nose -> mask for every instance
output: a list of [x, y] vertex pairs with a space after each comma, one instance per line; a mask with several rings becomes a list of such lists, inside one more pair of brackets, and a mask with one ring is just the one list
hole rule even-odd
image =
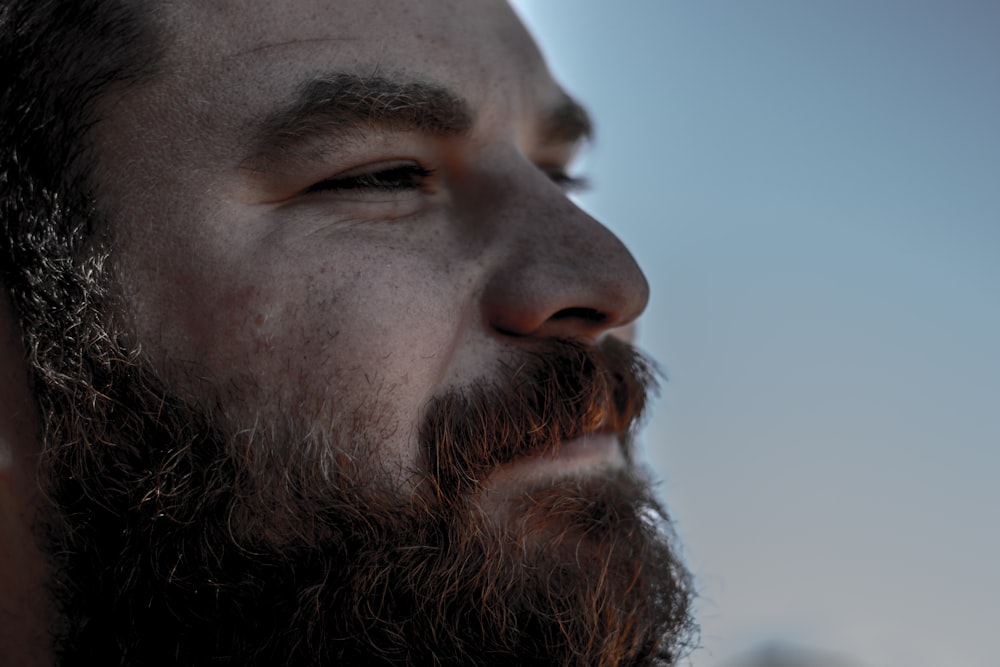
[[499, 228], [493, 240], [499, 254], [493, 263], [482, 296], [483, 314], [489, 326], [498, 334], [511, 337], [558, 338], [592, 344], [606, 332], [629, 324], [641, 314], [648, 302], [649, 288], [644, 275], [632, 255], [614, 234], [583, 211], [541, 173], [536, 171], [518, 188], [510, 188], [500, 214]]

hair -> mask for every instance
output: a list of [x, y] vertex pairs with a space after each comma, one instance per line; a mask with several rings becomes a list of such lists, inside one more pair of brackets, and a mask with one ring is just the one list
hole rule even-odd
[[0, 280], [10, 292], [22, 326], [30, 358], [35, 362], [38, 329], [49, 323], [65, 335], [72, 323], [66, 316], [80, 311], [88, 299], [80, 287], [88, 283], [93, 261], [99, 261], [100, 227], [91, 180], [93, 157], [88, 148], [89, 129], [98, 121], [95, 103], [112, 89], [131, 86], [152, 74], [162, 49], [148, 3], [125, 0], [9, 0], [0, 4]]
[[[40, 475], [53, 511], [38, 526], [53, 572], [50, 593], [60, 616], [51, 624], [56, 656], [65, 664], [219, 664], [213, 657], [239, 664], [393, 663], [409, 656], [414, 664], [467, 664], [477, 651], [483, 664], [539, 663], [606, 664], [671, 662], [689, 638], [689, 580], [668, 545], [666, 518], [641, 478], [623, 475], [615, 483], [571, 481], [529, 494], [534, 503], [515, 509], [528, 534], [540, 536], [540, 544], [521, 554], [524, 539], [459, 504], [417, 498], [410, 507], [354, 470], [351, 457], [339, 451], [341, 477], [320, 477], [313, 452], [334, 451], [320, 436], [242, 443], [233, 435], [256, 430], [212, 428], [213, 412], [182, 403], [114, 323], [113, 230], [99, 204], [92, 175], [97, 157], [87, 141], [110, 92], [135, 86], [156, 73], [165, 41], [148, 0], [0, 0], [0, 280], [11, 294], [20, 321], [42, 423], [43, 456]], [[422, 432], [437, 452], [429, 487], [446, 501], [467, 490], [467, 481], [523, 453], [518, 446], [542, 451], [605, 415], [623, 432], [640, 415], [651, 374], [632, 354], [551, 348], [499, 393], [474, 391], [435, 403], [433, 418]], [[458, 449], [461, 442], [499, 442], [501, 438], [466, 428], [472, 422], [505, 434], [511, 441], [499, 449]], [[515, 432], [543, 424], [532, 440]]]
[[108, 281], [105, 269], [113, 231], [99, 212], [92, 175], [96, 157], [87, 144], [91, 129], [98, 121], [98, 102], [110, 92], [135, 85], [153, 74], [163, 47], [146, 0], [0, 0], [0, 285], [8, 290], [19, 325], [29, 369], [29, 381], [41, 417], [39, 437], [44, 452], [58, 442], [59, 421], [73, 418], [83, 404], [93, 403], [115, 377], [113, 368], [123, 356], [104, 323], [108, 312]]

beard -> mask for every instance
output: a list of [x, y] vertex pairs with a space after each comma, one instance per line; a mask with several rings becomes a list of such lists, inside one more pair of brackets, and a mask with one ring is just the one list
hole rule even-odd
[[[380, 462], [377, 407], [342, 417], [326, 427], [303, 415], [232, 415], [227, 406], [254, 402], [234, 390], [195, 401], [175, 389], [121, 334], [110, 335], [95, 313], [68, 355], [65, 342], [38, 345], [34, 370], [46, 444], [41, 474], [50, 505], [39, 521], [41, 542], [50, 559], [54, 646], [60, 665], [314, 665], [327, 664], [402, 665], [670, 665], [691, 645], [690, 579], [671, 547], [673, 536], [667, 516], [632, 461], [631, 439], [653, 380], [649, 364], [628, 345], [611, 339], [595, 347], [554, 340], [500, 367], [494, 377], [451, 390], [431, 401], [421, 426], [419, 468], [413, 489], [404, 492]], [[499, 516], [482, 505], [491, 472], [523, 459], [556, 454], [561, 443], [596, 430], [618, 433], [629, 465], [625, 469], [526, 484], [505, 500]], [[86, 297], [98, 314], [103, 291]], [[51, 326], [50, 333], [65, 339], [65, 327]]]

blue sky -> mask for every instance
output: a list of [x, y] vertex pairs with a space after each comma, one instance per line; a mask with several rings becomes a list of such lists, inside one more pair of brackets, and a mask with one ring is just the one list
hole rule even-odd
[[659, 360], [670, 377], [644, 439], [699, 584], [703, 648], [690, 658], [695, 667], [713, 667], [771, 638], [840, 651], [872, 667], [996, 666], [995, 650], [989, 644], [1000, 618], [1000, 353], [1000, 3], [991, 1], [859, 0], [718, 0], [520, 0], [515, 3], [540, 42], [557, 77], [594, 112], [599, 140], [580, 163], [595, 187], [579, 201], [625, 240], [647, 272], [654, 294], [640, 327], [640, 342]]

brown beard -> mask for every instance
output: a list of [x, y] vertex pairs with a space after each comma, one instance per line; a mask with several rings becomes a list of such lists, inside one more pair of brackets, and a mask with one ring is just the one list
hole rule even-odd
[[420, 435], [424, 473], [414, 493], [404, 494], [379, 470], [373, 442], [348, 444], [330, 434], [304, 436], [294, 428], [248, 431], [166, 390], [160, 378], [130, 354], [103, 364], [108, 371], [90, 402], [49, 420], [50, 443], [43, 476], [55, 509], [45, 522], [44, 540], [53, 561], [52, 587], [60, 618], [56, 631], [57, 653], [62, 665], [309, 665], [318, 664], [401, 665], [588, 665], [671, 664], [690, 639], [690, 587], [686, 572], [671, 551], [669, 523], [646, 483], [633, 469], [525, 487], [502, 521], [481, 510], [475, 498], [489, 472], [520, 457], [554, 452], [561, 441], [595, 429], [611, 429], [627, 437], [641, 413], [651, 375], [645, 362], [628, 345], [610, 340], [597, 349], [555, 341], [503, 373], [504, 379], [451, 391], [432, 402]]

